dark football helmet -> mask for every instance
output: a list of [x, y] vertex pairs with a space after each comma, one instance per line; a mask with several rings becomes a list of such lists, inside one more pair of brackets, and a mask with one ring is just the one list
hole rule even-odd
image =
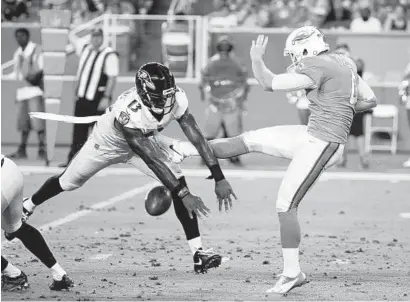
[[177, 88], [176, 89], [175, 78], [167, 66], [155, 62], [151, 62], [142, 66], [138, 71], [136, 75], [135, 82], [137, 92], [143, 103], [145, 105], [153, 112], [157, 114], [166, 114], [171, 111], [175, 103], [175, 95]]

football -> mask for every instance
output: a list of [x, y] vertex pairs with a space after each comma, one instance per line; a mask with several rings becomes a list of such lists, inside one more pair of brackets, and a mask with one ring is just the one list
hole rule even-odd
[[152, 216], [158, 216], [163, 214], [170, 208], [172, 201], [172, 197], [170, 191], [166, 187], [162, 186], [157, 186], [149, 191], [145, 198], [145, 208], [148, 214]]

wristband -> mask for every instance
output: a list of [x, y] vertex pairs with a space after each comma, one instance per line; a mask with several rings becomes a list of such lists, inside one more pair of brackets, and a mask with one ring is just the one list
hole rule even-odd
[[177, 196], [182, 199], [183, 198], [189, 194], [190, 194], [189, 190], [184, 184], [180, 183], [172, 190], [172, 195]]
[[215, 182], [221, 181], [221, 180], [225, 179], [224, 175], [221, 169], [219, 164], [217, 164], [210, 167], [210, 171], [212, 175], [213, 179], [214, 177]]

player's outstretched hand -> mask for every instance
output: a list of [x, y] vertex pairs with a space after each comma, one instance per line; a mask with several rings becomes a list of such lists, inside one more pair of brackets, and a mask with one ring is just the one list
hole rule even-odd
[[232, 201], [231, 194], [236, 200], [237, 198], [229, 182], [225, 179], [224, 179], [217, 182], [216, 181], [215, 188], [215, 192], [217, 196], [219, 204], [219, 211], [222, 211], [222, 204], [225, 204], [225, 210], [228, 211], [231, 207], [232, 209]]
[[191, 213], [195, 213], [199, 218], [202, 218], [202, 215], [206, 216], [210, 213], [210, 209], [206, 207], [201, 198], [197, 196], [191, 195], [193, 194], [189, 194], [183, 198], [182, 197], [182, 201], [184, 205], [188, 211], [189, 214], [191, 219], [193, 218], [193, 214]]
[[262, 58], [265, 53], [266, 48], [268, 41], [268, 37], [263, 35], [258, 35], [256, 42], [253, 39], [252, 44], [250, 51], [250, 54], [251, 60], [255, 60], [262, 59]]

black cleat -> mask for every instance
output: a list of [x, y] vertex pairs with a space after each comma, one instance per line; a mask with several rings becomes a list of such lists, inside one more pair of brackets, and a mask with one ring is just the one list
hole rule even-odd
[[222, 261], [222, 257], [219, 255], [213, 252], [212, 249], [207, 250], [203, 250], [202, 248], [197, 250], [193, 257], [194, 263], [194, 271], [197, 273], [203, 273], [207, 272], [208, 269], [213, 268], [219, 267]]
[[2, 285], [1, 287], [2, 291], [13, 291], [27, 289], [29, 286], [28, 279], [25, 273], [21, 272], [22, 273], [18, 276], [13, 278], [5, 275], [2, 275]]
[[46, 149], [44, 147], [40, 147], [38, 151], [37, 159], [40, 160], [47, 160], [47, 156]]
[[21, 219], [23, 223], [28, 222], [26, 221], [30, 218], [29, 217], [34, 213], [28, 210], [24, 207], [24, 202], [30, 198], [24, 198], [23, 201], [23, 206], [22, 219]]
[[25, 149], [20, 148], [15, 152], [6, 156], [7, 157], [13, 159], [27, 159], [28, 157]]
[[74, 287], [74, 282], [66, 275], [64, 275], [60, 281], [54, 280], [53, 279], [53, 283], [49, 286], [50, 290], [59, 291], [64, 290], [68, 290], [73, 287]]

